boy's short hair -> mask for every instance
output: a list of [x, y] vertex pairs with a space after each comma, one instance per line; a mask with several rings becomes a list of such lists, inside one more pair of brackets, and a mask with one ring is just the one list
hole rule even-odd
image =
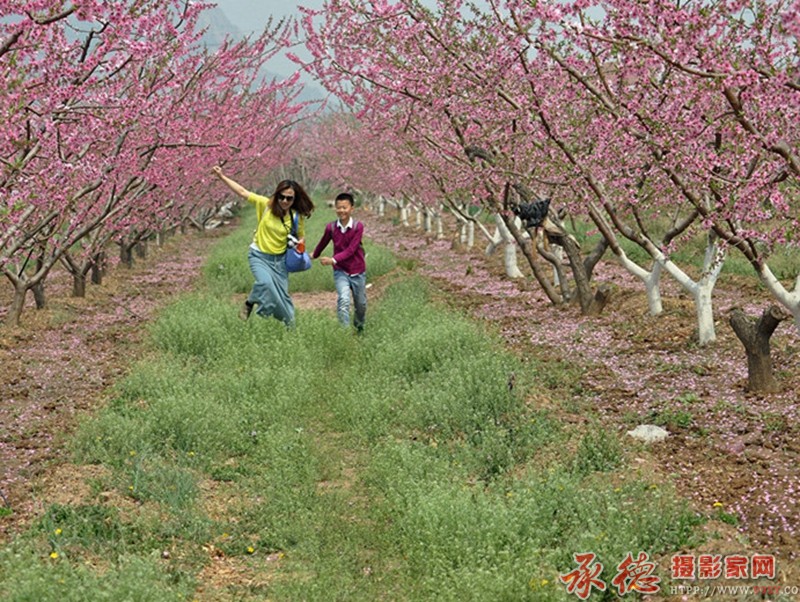
[[335, 202], [342, 201], [348, 201], [352, 207], [353, 206], [356, 205], [355, 204], [353, 195], [345, 192], [346, 193], [341, 193], [336, 196], [335, 201]]

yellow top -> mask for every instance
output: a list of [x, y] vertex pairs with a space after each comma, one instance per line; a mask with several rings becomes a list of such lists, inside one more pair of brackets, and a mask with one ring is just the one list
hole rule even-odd
[[[261, 252], [272, 254], [283, 254], [287, 248], [287, 237], [291, 229], [292, 223], [291, 212], [284, 217], [283, 222], [270, 211], [271, 199], [251, 192], [247, 198], [248, 202], [253, 203], [256, 207], [258, 223], [254, 236], [253, 241]], [[304, 226], [305, 218], [299, 214], [297, 238], [304, 238]]]

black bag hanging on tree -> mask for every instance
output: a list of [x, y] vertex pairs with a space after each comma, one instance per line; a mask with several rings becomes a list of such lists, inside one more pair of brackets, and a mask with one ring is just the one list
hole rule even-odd
[[535, 200], [531, 202], [518, 204], [512, 207], [513, 212], [523, 221], [526, 229], [536, 228], [542, 225], [548, 213], [550, 202], [549, 198]]

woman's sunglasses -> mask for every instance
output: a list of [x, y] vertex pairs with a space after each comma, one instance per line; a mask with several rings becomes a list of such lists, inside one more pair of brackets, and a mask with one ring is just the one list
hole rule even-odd
[[293, 201], [295, 197], [294, 195], [290, 195], [288, 196], [280, 193], [276, 195], [276, 198], [279, 202], [285, 200], [289, 201]]

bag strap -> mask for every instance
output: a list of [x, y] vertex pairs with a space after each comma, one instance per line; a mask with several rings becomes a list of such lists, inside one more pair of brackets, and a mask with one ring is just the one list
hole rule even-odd
[[291, 229], [287, 228], [286, 227], [285, 221], [281, 221], [285, 229], [286, 228], [288, 234], [289, 234], [297, 239], [297, 232], [299, 227], [298, 222], [298, 217], [297, 213], [290, 210], [290, 214], [292, 218], [292, 224]]

